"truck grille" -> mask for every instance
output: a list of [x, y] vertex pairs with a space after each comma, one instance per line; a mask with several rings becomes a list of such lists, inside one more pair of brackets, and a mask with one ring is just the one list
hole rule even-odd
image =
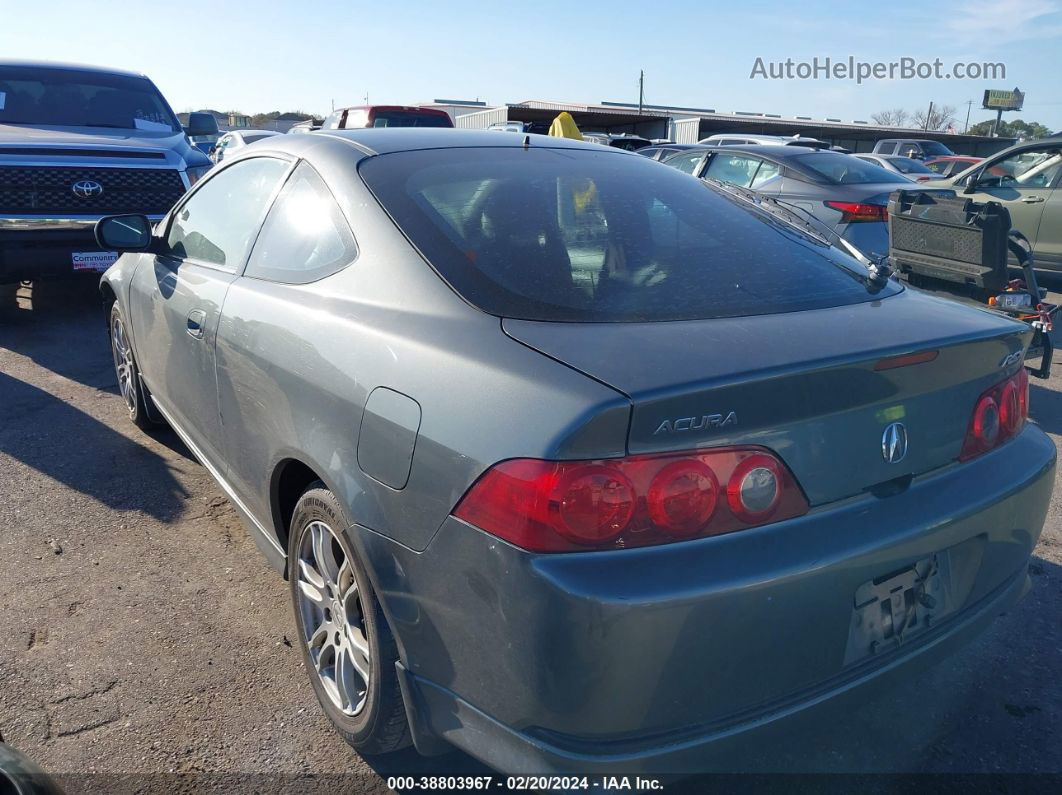
[[182, 196], [185, 190], [179, 171], [166, 169], [88, 168], [70, 167], [26, 167], [0, 166], [0, 213], [25, 214], [100, 214], [125, 213], [164, 214]]

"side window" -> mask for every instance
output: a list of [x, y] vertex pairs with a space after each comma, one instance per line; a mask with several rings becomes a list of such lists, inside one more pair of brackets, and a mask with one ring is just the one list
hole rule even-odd
[[939, 161], [937, 162], [925, 163], [926, 167], [935, 173], [947, 176], [949, 173], [948, 167], [954, 161]]
[[754, 189], [761, 189], [765, 187], [770, 187], [780, 175], [780, 168], [777, 164], [767, 161], [763, 161], [755, 174], [750, 187]]
[[739, 155], [731, 155], [720, 152], [713, 157], [703, 176], [742, 187], [749, 187], [761, 161], [757, 159]]
[[1062, 168], [1062, 153], [1058, 150], [1029, 150], [1017, 153], [996, 162], [990, 170], [991, 174], [1000, 174], [1002, 185], [1024, 188], [1046, 188], [1051, 186]]
[[294, 170], [275, 201], [256, 241], [245, 272], [245, 276], [286, 283], [299, 284], [311, 282], [336, 272], [356, 258], [357, 250], [353, 236], [340, 209], [328, 188], [314, 169], [304, 162]]
[[696, 171], [697, 167], [704, 156], [703, 152], [699, 151], [680, 155], [676, 155], [667, 159], [666, 164], [675, 168], [687, 174], [692, 174]]
[[166, 252], [175, 258], [195, 260], [231, 272], [238, 270], [259, 227], [268, 202], [289, 166], [287, 162], [273, 158], [261, 157], [241, 161], [208, 178], [177, 212], [172, 221], [166, 238]]
[[898, 146], [897, 142], [888, 142], [881, 145], [874, 154], [881, 154], [886, 155], [895, 154]]

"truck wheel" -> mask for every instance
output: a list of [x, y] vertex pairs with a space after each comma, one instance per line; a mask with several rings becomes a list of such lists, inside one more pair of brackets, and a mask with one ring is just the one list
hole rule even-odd
[[368, 754], [386, 753], [408, 746], [410, 739], [395, 663], [399, 657], [396, 644], [364, 568], [343, 530], [349, 526], [334, 495], [318, 481], [303, 494], [295, 508], [291, 525], [288, 562], [289, 580], [303, 660], [316, 696], [328, 718], [345, 741], [360, 752]]
[[128, 411], [131, 421], [139, 428], [145, 431], [160, 424], [151, 418], [147, 401], [146, 387], [142, 384], [138, 367], [129, 340], [124, 319], [116, 301], [111, 308], [109, 320], [110, 340], [119, 390]]

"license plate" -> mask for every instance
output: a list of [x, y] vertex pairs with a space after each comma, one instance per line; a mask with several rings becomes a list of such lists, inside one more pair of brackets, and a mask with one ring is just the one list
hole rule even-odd
[[850, 664], [901, 645], [904, 641], [925, 631], [938, 619], [953, 609], [944, 586], [947, 579], [946, 571], [949, 567], [946, 554], [939, 554], [919, 561], [910, 567], [862, 584], [855, 595], [845, 663]]
[[86, 271], [102, 273], [108, 269], [120, 256], [118, 252], [73, 252], [72, 257], [73, 271]]

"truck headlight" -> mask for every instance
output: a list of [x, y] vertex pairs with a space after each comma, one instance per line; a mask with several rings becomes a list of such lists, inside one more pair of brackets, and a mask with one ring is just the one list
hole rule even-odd
[[204, 165], [202, 166], [191, 166], [187, 167], [186, 172], [189, 182], [189, 187], [193, 186], [197, 181], [209, 171], [213, 167], [210, 165]]

